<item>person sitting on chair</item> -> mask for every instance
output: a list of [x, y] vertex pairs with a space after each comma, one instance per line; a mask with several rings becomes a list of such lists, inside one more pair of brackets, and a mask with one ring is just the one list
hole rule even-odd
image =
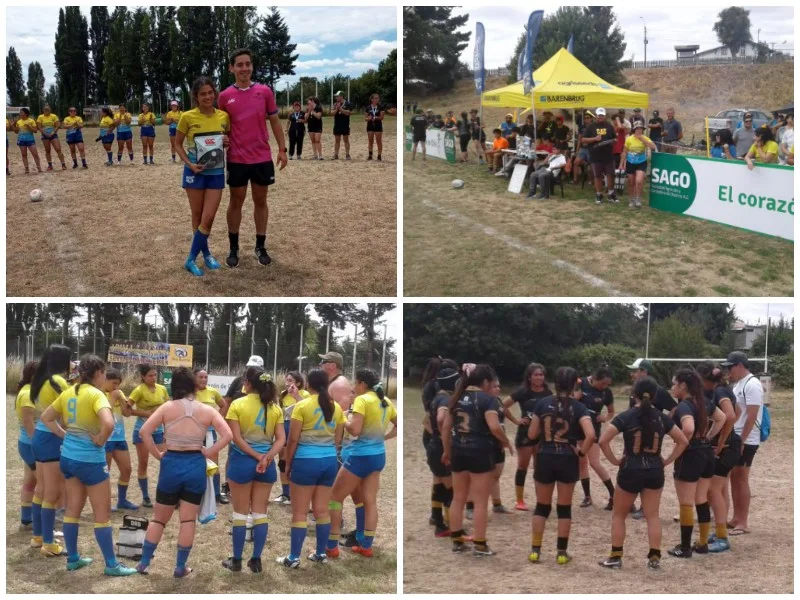
[[[566, 158], [564, 154], [566, 147], [566, 143], [561, 142], [556, 145], [551, 155], [547, 157], [544, 164], [530, 175], [529, 182], [529, 193], [526, 199], [535, 199], [540, 200], [549, 199], [549, 196], [552, 183], [566, 163]], [[537, 181], [541, 192], [537, 196], [536, 191]]]

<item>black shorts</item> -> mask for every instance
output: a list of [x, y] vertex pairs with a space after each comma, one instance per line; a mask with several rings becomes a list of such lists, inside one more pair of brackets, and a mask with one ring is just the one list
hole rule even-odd
[[308, 123], [308, 132], [311, 133], [322, 133], [322, 122], [321, 120], [317, 123], [312, 121]]
[[459, 140], [461, 152], [467, 152], [469, 147], [470, 138], [470, 134], [463, 134], [459, 136]]
[[431, 433], [424, 429], [422, 437], [423, 447], [427, 449], [427, 447], [432, 438], [433, 437]]
[[505, 463], [506, 458], [505, 453], [504, 447], [499, 445], [495, 445], [493, 452], [493, 459], [496, 465]]
[[675, 462], [674, 471], [674, 478], [680, 481], [691, 482], [696, 482], [701, 478], [709, 478], [713, 477], [715, 468], [715, 457], [711, 445], [694, 446], [690, 446]]
[[418, 134], [414, 133], [412, 139], [412, 140], [414, 144], [421, 143], [425, 143], [426, 141], [426, 133]]
[[350, 129], [349, 127], [345, 128], [340, 128], [334, 127], [333, 132], [334, 136], [350, 136]]
[[647, 161], [637, 164], [626, 163], [626, 175], [634, 175], [638, 171], [646, 172], [647, 166]]
[[256, 185], [264, 186], [268, 186], [275, 183], [275, 176], [274, 165], [272, 161], [268, 161], [262, 163], [248, 164], [228, 162], [227, 167], [228, 172], [227, 183], [230, 187], [246, 187], [249, 181]]
[[535, 447], [539, 440], [532, 440], [527, 437], [528, 429], [527, 425], [522, 427], [518, 427], [517, 433], [515, 437], [515, 448], [518, 449], [526, 447]]
[[755, 455], [759, 448], [759, 445], [753, 445], [745, 444], [744, 449], [738, 461], [737, 466], [742, 466], [751, 467]]
[[471, 139], [474, 141], [480, 141], [480, 135], [481, 131], [480, 130], [478, 131], [473, 131], [473, 133], [471, 135]]
[[383, 133], [382, 121], [367, 121], [367, 132]]
[[632, 494], [638, 494], [644, 489], [651, 489], [655, 490], [663, 488], [665, 480], [664, 472], [663, 468], [635, 469], [619, 469], [617, 476], [617, 486], [621, 489]]
[[443, 448], [440, 439], [431, 439], [426, 448], [427, 462], [432, 474], [436, 477], [446, 477], [451, 475], [451, 470], [442, 461]]
[[479, 454], [466, 454], [452, 453], [450, 469], [453, 473], [457, 473], [467, 471], [474, 474], [480, 474], [492, 471], [495, 467], [495, 463], [492, 451]]
[[579, 477], [579, 465], [578, 456], [574, 454], [547, 454], [539, 453], [534, 466], [534, 480], [540, 483], [549, 484], [556, 482], [567, 483], [574, 483], [578, 481]]
[[741, 449], [741, 438], [734, 433], [729, 440], [727, 445], [719, 455], [715, 457], [715, 465], [714, 476], [727, 477], [732, 469], [739, 462]]

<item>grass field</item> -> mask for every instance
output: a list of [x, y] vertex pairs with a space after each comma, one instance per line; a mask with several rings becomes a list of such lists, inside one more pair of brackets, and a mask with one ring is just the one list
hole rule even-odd
[[[626, 195], [617, 204], [594, 205], [594, 188], [564, 184], [564, 200], [558, 188], [549, 201], [526, 201], [527, 186], [519, 196], [507, 192], [507, 180], [493, 176], [477, 164], [452, 164], [440, 159], [410, 162], [410, 153], [404, 152], [404, 293], [408, 296], [591, 296], [610, 295], [643, 296], [793, 296], [793, 242], [649, 208], [645, 188], [643, 209], [628, 209]], [[452, 189], [451, 180], [464, 179], [464, 189]]]
[[[333, 161], [332, 119], [324, 119], [323, 161], [290, 161], [286, 169], [276, 173], [276, 184], [270, 187], [268, 199], [270, 211], [267, 245], [274, 262], [267, 268], [260, 266], [253, 254], [255, 242], [252, 201], [246, 200], [240, 232], [240, 268], [224, 268], [196, 279], [183, 269], [192, 234], [188, 200], [180, 185], [183, 165], [171, 163], [167, 126], [156, 127], [155, 166], [143, 166], [139, 133], [133, 135], [134, 161], [123, 155], [123, 166], [104, 167], [105, 155], [102, 145], [93, 142], [98, 130], [89, 128], [84, 134], [89, 170], [73, 170], [63, 135], [61, 141], [69, 169], [63, 173], [53, 152], [55, 172], [37, 174], [31, 157], [32, 174], [25, 176], [14, 134], [10, 135], [11, 177], [6, 179], [7, 217], [7, 292], [8, 296], [395, 296], [397, 263], [396, 222], [396, 118], [388, 118], [385, 126], [383, 162], [367, 162], [366, 125], [354, 119], [351, 138], [351, 161]], [[228, 250], [226, 215], [230, 193], [225, 189], [210, 240], [211, 250], [223, 264]], [[45, 201], [31, 204], [28, 195], [33, 188], [43, 189]], [[37, 138], [37, 149], [46, 168], [43, 145]], [[304, 155], [311, 156], [309, 136], [305, 136]]]
[[[230, 573], [219, 565], [231, 552], [228, 518], [232, 515], [232, 505], [219, 506], [217, 520], [205, 525], [198, 525], [193, 549], [188, 564], [196, 570], [186, 579], [177, 580], [172, 577], [175, 560], [178, 520], [176, 514], [168, 525], [151, 566], [151, 574], [147, 577], [108, 578], [102, 575], [102, 557], [92, 535], [93, 518], [88, 502], [81, 519], [79, 546], [82, 554], [95, 558], [95, 564], [74, 573], [66, 573], [63, 559], [47, 559], [28, 547], [30, 531], [20, 531], [18, 498], [23, 471], [16, 445], [18, 427], [15, 419], [10, 419], [7, 430], [6, 591], [10, 593], [45, 594], [127, 593], [132, 594], [160, 593], [205, 594], [234, 593], [395, 593], [397, 565], [397, 505], [397, 444], [391, 441], [387, 443], [387, 465], [382, 475], [379, 496], [379, 522], [375, 544], [375, 557], [369, 560], [343, 550], [342, 558], [320, 567], [304, 559], [299, 570], [290, 570], [277, 564], [274, 558], [288, 554], [291, 507], [270, 504], [269, 537], [262, 557], [264, 572], [255, 576], [245, 567], [241, 573]], [[135, 480], [135, 450], [130, 440], [133, 420], [129, 419], [128, 436], [134, 467], [129, 496], [134, 503], [140, 503], [141, 495]], [[344, 507], [345, 529], [349, 531], [354, 524], [353, 503], [348, 499]], [[152, 457], [149, 463], [150, 491], [153, 498], [158, 470]], [[116, 504], [117, 468], [111, 466], [112, 505]], [[311, 521], [304, 548], [307, 552], [314, 545], [314, 525]], [[115, 542], [123, 515], [112, 512]], [[14, 396], [7, 395], [7, 414], [13, 415]], [[153, 510], [140, 508], [137, 513], [150, 519]], [[277, 483], [271, 496], [279, 496], [280, 488]], [[245, 555], [249, 557], [250, 543], [245, 546]], [[134, 561], [125, 559], [124, 564], [135, 566]], [[227, 449], [221, 453], [226, 458]]]
[[[707, 592], [718, 593], [792, 593], [793, 585], [793, 404], [792, 391], [774, 391], [772, 398], [772, 435], [756, 455], [751, 476], [753, 495], [750, 516], [751, 534], [732, 539], [732, 552], [716, 555], [697, 555], [690, 560], [673, 559], [665, 552], [679, 541], [679, 526], [671, 518], [679, 511], [671, 475], [672, 467], [668, 467], [660, 511], [663, 531], [661, 571], [652, 573], [646, 566], [647, 543], [645, 522], [628, 519], [623, 569], [611, 571], [597, 565], [610, 551], [610, 513], [603, 510], [607, 495], [597, 476], [591, 472], [594, 506], [579, 509], [582, 493], [578, 484], [573, 501], [573, 521], [569, 547], [573, 560], [565, 567], [555, 565], [555, 510], [545, 529], [542, 563], [535, 565], [528, 562], [531, 516], [520, 512], [510, 515], [490, 515], [488, 541], [497, 556], [483, 560], [451, 553], [449, 540], [435, 538], [429, 524], [431, 479], [421, 442], [423, 413], [419, 388], [405, 386], [406, 409], [404, 416], [404, 554], [403, 593], [660, 593], [683, 594]], [[507, 456], [500, 492], [506, 506], [513, 506], [516, 458]], [[529, 507], [536, 503], [531, 473], [527, 476], [525, 497]], [[614, 389], [615, 396], [626, 398], [628, 389]], [[621, 439], [615, 439], [615, 453], [621, 454]], [[617, 469], [601, 459], [615, 478]], [[670, 440], [666, 440], [664, 452], [669, 452]], [[511, 423], [505, 429], [513, 435]]]

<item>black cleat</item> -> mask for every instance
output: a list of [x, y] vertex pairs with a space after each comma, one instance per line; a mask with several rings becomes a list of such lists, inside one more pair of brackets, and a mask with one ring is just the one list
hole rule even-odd
[[[227, 569], [233, 572], [240, 572], [242, 569], [242, 560], [230, 557], [222, 562], [222, 566]], [[260, 558], [259, 560], [259, 568], [260, 566]], [[250, 566], [250, 562], [248, 562], [248, 566]]]
[[693, 553], [691, 548], [684, 548], [679, 545], [678, 544], [675, 548], [668, 550], [668, 554], [674, 557], [681, 558], [691, 558]]
[[270, 264], [272, 260], [267, 251], [266, 248], [260, 247], [255, 248], [255, 255], [261, 265], [266, 266]]
[[231, 268], [235, 268], [239, 266], [238, 248], [236, 249], [231, 249], [229, 254], [226, 260], [226, 264]]
[[248, 568], [254, 573], [261, 573], [263, 569], [262, 568], [262, 563], [260, 558], [250, 558], [247, 563]]
[[707, 554], [709, 553], [709, 549], [708, 544], [702, 545], [701, 545], [697, 542], [694, 543], [692, 547], [692, 551], [693, 553], [702, 554]]
[[614, 569], [618, 569], [622, 567], [622, 557], [609, 557], [604, 560], [598, 562], [599, 565], [607, 568]]

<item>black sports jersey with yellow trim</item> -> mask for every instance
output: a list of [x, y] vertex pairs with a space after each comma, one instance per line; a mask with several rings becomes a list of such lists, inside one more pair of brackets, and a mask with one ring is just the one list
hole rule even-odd
[[[680, 427], [681, 422], [685, 417], [690, 416], [694, 422], [694, 432], [689, 445], [707, 444], [708, 443], [705, 437], [705, 433], [709, 426], [704, 427], [702, 433], [698, 418], [698, 411], [694, 404], [690, 399], [687, 398], [680, 401], [673, 416], [674, 421]], [[716, 408], [713, 396], [710, 398], [704, 396], [704, 400], [707, 414], [710, 422], [711, 415]]]
[[493, 436], [484, 415], [488, 412], [498, 412], [497, 403], [495, 398], [475, 387], [468, 387], [457, 403], [453, 412], [452, 445], [454, 451], [470, 454], [477, 454], [490, 451], [493, 446]]
[[[655, 399], [652, 403], [652, 406], [664, 412], [670, 412], [677, 406], [677, 402], [665, 388], [658, 386], [658, 389], [656, 393]], [[636, 406], [636, 402], [632, 394], [629, 397], [629, 407], [632, 408]]]
[[[536, 403], [542, 398], [552, 396], [552, 391], [546, 386], [541, 391], [535, 391], [522, 385], [509, 396], [519, 405], [521, 418], [529, 418], [533, 416]], [[528, 425], [518, 425], [518, 435], [523, 435], [527, 437]]]
[[597, 424], [597, 417], [602, 411], [603, 407], [608, 407], [613, 406], [613, 393], [609, 386], [603, 390], [599, 390], [592, 385], [587, 376], [581, 380], [581, 386], [582, 396], [581, 401], [588, 409], [594, 426]]
[[562, 403], [552, 395], [537, 401], [533, 414], [540, 419], [540, 453], [549, 454], [572, 454], [582, 429], [579, 423], [582, 418], [590, 416], [588, 410], [584, 404], [573, 399], [568, 400], [566, 409], [562, 408]]
[[[735, 405], [736, 397], [734, 393], [730, 387], [726, 385], [719, 385], [713, 390], [703, 390], [707, 401], [707, 406], [710, 402], [716, 408], [720, 408], [721, 400], [728, 399], [731, 404], [732, 410]], [[711, 441], [712, 444], [716, 445], [719, 441], [720, 434], [718, 433]], [[729, 442], [731, 436], [735, 434], [732, 429], [725, 443], [726, 446]], [[712, 420], [711, 420], [709, 411], [709, 427], [711, 427]]]
[[439, 391], [430, 402], [428, 411], [429, 417], [429, 421], [433, 436], [436, 440], [441, 438], [441, 433], [438, 426], [437, 415], [439, 408], [447, 407], [449, 402], [450, 396], [449, 392], [445, 391]]
[[663, 461], [661, 457], [661, 450], [664, 438], [675, 426], [675, 422], [667, 415], [657, 410], [654, 414], [655, 418], [649, 432], [645, 432], [643, 426], [644, 415], [641, 407], [635, 407], [626, 410], [614, 417], [610, 424], [623, 434], [625, 459], [622, 468], [632, 469], [663, 468]]

